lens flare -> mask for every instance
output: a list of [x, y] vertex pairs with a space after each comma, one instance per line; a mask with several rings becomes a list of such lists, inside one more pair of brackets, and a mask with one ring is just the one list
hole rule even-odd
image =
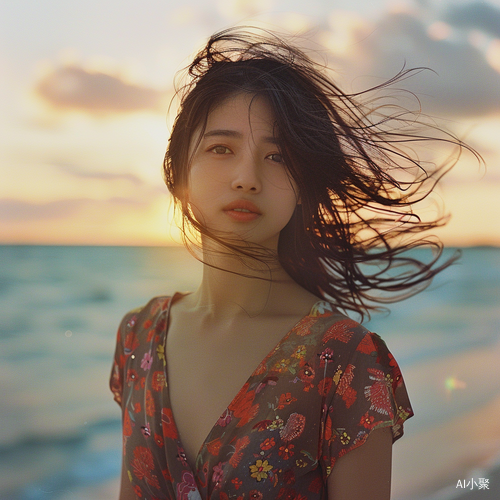
[[468, 385], [463, 381], [453, 376], [450, 376], [445, 379], [444, 385], [448, 393], [450, 393], [455, 390], [460, 389], [465, 389]]

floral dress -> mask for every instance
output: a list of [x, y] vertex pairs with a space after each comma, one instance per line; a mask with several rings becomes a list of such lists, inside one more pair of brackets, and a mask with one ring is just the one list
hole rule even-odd
[[394, 441], [403, 434], [403, 422], [413, 414], [398, 365], [381, 338], [340, 313], [329, 302], [321, 301], [315, 304], [309, 314], [300, 320], [262, 361], [211, 429], [197, 456], [194, 471], [188, 464], [173, 416], [169, 396], [165, 351], [170, 297], [156, 297], [143, 308], [128, 313], [122, 321], [117, 334], [117, 344], [110, 384], [115, 400], [121, 405], [123, 416], [123, 457], [125, 470], [138, 499], [192, 500], [201, 499], [233, 500], [262, 499], [307, 500], [327, 498], [326, 481], [338, 458], [364, 443], [373, 429], [391, 426]]

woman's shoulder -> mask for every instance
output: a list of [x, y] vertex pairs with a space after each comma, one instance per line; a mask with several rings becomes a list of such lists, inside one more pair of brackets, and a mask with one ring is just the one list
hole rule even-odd
[[172, 296], [156, 296], [151, 299], [144, 305], [133, 309], [127, 312], [123, 317], [120, 326], [122, 332], [132, 331], [139, 334], [141, 330], [148, 330], [155, 326], [160, 322], [164, 322]]
[[331, 340], [336, 340], [345, 343], [350, 343], [363, 338], [367, 333], [371, 333], [369, 330], [357, 321], [349, 317], [338, 309], [333, 303], [324, 300], [320, 300], [313, 305], [309, 314], [305, 319], [304, 324], [300, 328], [302, 335], [307, 335], [314, 334], [322, 336], [322, 342], [327, 342]]
[[161, 345], [161, 340], [166, 329], [167, 321], [167, 311], [173, 296], [157, 296], [148, 301], [145, 305], [131, 310], [125, 314], [120, 323], [117, 336], [117, 349], [127, 356], [145, 349], [147, 350], [153, 348], [153, 344]]
[[344, 314], [336, 308], [334, 304], [323, 300], [314, 304], [309, 315], [296, 325], [295, 334], [299, 337], [313, 337], [316, 345], [320, 349], [330, 348], [349, 356], [359, 353], [373, 356], [387, 353], [388, 349], [386, 343], [378, 334], [371, 331], [360, 323]]

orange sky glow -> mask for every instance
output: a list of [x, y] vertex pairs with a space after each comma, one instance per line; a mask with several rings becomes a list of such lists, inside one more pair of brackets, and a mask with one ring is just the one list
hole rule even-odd
[[[476, 28], [467, 28], [435, 15], [404, 7], [405, 3], [391, 4], [376, 14], [331, 9], [325, 22], [301, 12], [276, 12], [254, 3], [238, 2], [238, 12], [219, 14], [218, 21], [203, 22], [193, 9], [170, 9], [169, 23], [176, 23], [175, 30], [166, 31], [156, 44], [151, 41], [142, 48], [146, 60], [102, 43], [98, 48], [62, 38], [44, 51], [36, 51], [21, 65], [14, 52], [0, 52], [0, 64], [6, 68], [6, 84], [0, 91], [0, 171], [4, 180], [0, 185], [0, 244], [125, 245], [167, 245], [180, 243], [179, 231], [172, 222], [171, 200], [161, 178], [162, 161], [168, 138], [167, 110], [175, 74], [210, 33], [242, 18], [248, 22], [295, 33], [302, 33], [337, 71], [339, 80], [346, 90], [354, 90], [393, 75], [406, 60], [408, 66], [427, 65], [439, 73], [411, 79], [410, 90], [418, 94], [425, 113], [443, 117], [447, 126], [477, 149], [486, 160], [486, 170], [467, 154], [437, 190], [437, 197], [452, 216], [449, 224], [435, 232], [446, 244], [457, 246], [480, 245], [500, 245], [500, 166], [500, 36]], [[182, 43], [177, 39], [183, 27], [190, 27], [191, 36]], [[467, 59], [474, 69], [464, 73]]]

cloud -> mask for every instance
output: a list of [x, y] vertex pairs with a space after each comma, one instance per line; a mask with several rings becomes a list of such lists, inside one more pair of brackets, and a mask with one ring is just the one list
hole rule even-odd
[[54, 166], [65, 173], [78, 178], [104, 180], [126, 180], [138, 186], [144, 184], [143, 180], [134, 174], [126, 173], [114, 173], [108, 172], [88, 171], [74, 165], [68, 164], [56, 164]]
[[500, 38], [500, 9], [492, 5], [485, 2], [476, 2], [468, 4], [457, 5], [450, 4], [444, 15], [444, 21], [459, 28], [470, 29], [476, 29], [482, 31], [495, 37]]
[[424, 112], [452, 117], [464, 117], [483, 116], [500, 112], [500, 74], [489, 65], [483, 53], [465, 41], [434, 40], [428, 34], [426, 25], [420, 19], [409, 13], [391, 13], [384, 18], [362, 39], [352, 47], [352, 53], [340, 60], [341, 69], [351, 75], [373, 75], [377, 79], [371, 80], [377, 83], [390, 78], [403, 68], [428, 67], [435, 72], [427, 71], [404, 81], [400, 86], [416, 93], [422, 103]]
[[121, 198], [117, 197], [102, 201], [84, 198], [76, 199], [66, 199], [58, 200], [42, 203], [34, 203], [26, 201], [9, 198], [0, 198], [0, 221], [5, 222], [36, 221], [64, 219], [92, 206], [100, 205], [104, 208], [110, 205], [115, 205], [137, 207], [146, 207], [147, 203], [131, 198]]
[[217, 0], [216, 5], [217, 5], [219, 14], [224, 18], [229, 19], [244, 19], [255, 16], [267, 10], [271, 10], [274, 6], [274, 0]]
[[55, 107], [62, 109], [77, 109], [92, 113], [131, 112], [144, 110], [165, 111], [162, 107], [167, 92], [165, 92], [128, 83], [118, 77], [100, 72], [91, 72], [76, 66], [63, 66], [55, 69], [38, 82], [35, 89], [38, 95]]

